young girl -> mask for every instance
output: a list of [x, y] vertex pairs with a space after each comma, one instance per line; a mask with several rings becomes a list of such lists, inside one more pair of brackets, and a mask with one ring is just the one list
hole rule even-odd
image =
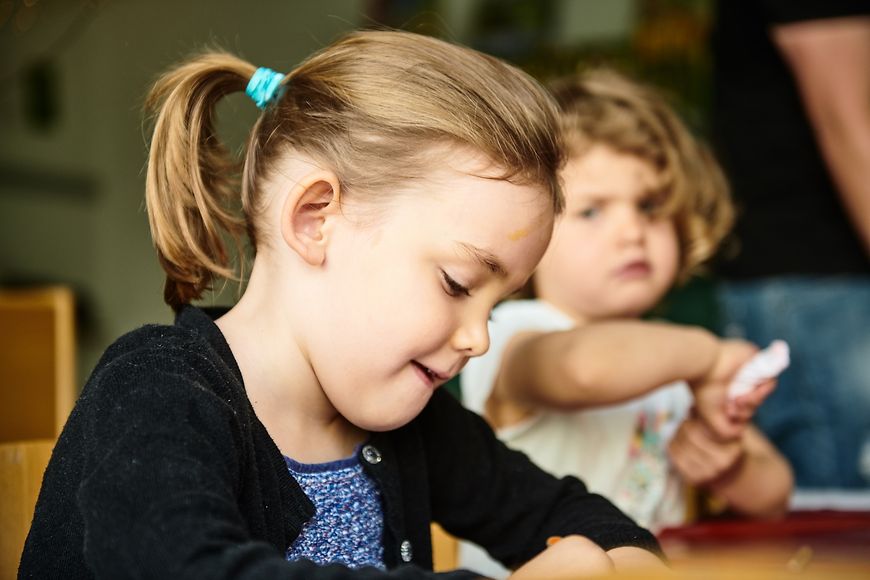
[[[744, 342], [720, 341], [703, 329], [634, 320], [654, 307], [676, 280], [682, 280], [711, 255], [731, 225], [732, 211], [723, 177], [717, 165], [655, 92], [604, 69], [555, 84], [554, 91], [561, 108], [561, 124], [570, 156], [563, 171], [567, 209], [558, 222], [549, 247], [533, 278], [534, 300], [508, 301], [495, 309], [490, 329], [493, 344], [487, 356], [472, 362], [460, 377], [465, 405], [484, 414], [505, 441], [554, 474], [581, 476], [592, 490], [605, 495], [642, 524], [656, 529], [685, 521], [683, 481], [702, 487], [725, 500], [732, 509], [751, 516], [773, 516], [783, 512], [792, 486], [790, 467], [756, 429], [745, 423], [774, 385], [772, 380], [762, 385], [746, 399], [726, 403], [726, 386], [737, 370], [757, 349]], [[462, 549], [465, 562], [476, 562], [480, 554], [466, 544]], [[730, 408], [732, 421], [723, 423], [716, 409]]]
[[[524, 284], [545, 249], [562, 202], [556, 174], [562, 160], [554, 102], [529, 76], [498, 60], [437, 40], [405, 32], [355, 32], [316, 54], [285, 77], [224, 53], [203, 54], [166, 73], [154, 86], [148, 103], [156, 113], [146, 184], [146, 199], [154, 243], [166, 274], [165, 301], [178, 312], [174, 326], [145, 326], [117, 340], [99, 361], [59, 439], [46, 473], [20, 567], [21, 578], [420, 578], [431, 576], [430, 521], [485, 546], [524, 579], [597, 572], [630, 563], [661, 566], [654, 537], [574, 478], [556, 480], [498, 442], [487, 424], [437, 388], [488, 347], [487, 318], [494, 304]], [[215, 108], [222, 97], [244, 89], [263, 110], [250, 135], [237, 192], [234, 167], [215, 135]], [[256, 254], [244, 294], [231, 310], [214, 313], [192, 306], [218, 277], [235, 276], [231, 256], [247, 233]], [[565, 538], [546, 549], [549, 536]]]

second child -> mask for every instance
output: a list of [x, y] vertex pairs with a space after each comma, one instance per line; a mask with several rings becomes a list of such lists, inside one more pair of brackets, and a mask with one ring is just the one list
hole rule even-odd
[[[593, 490], [610, 498], [627, 513], [653, 530], [685, 522], [686, 483], [704, 488], [744, 515], [770, 518], [784, 512], [793, 485], [789, 465], [749, 421], [754, 410], [775, 387], [769, 380], [744, 397], [730, 402], [726, 396], [727, 384], [758, 349], [743, 341], [723, 341], [701, 328], [640, 320], [678, 280], [684, 280], [713, 253], [731, 225], [732, 209], [722, 173], [701, 143], [694, 139], [659, 94], [612, 71], [598, 70], [554, 84], [569, 155], [563, 174], [567, 205], [529, 289], [535, 299], [506, 301], [494, 310], [490, 327], [492, 347], [484, 357], [471, 362], [460, 377], [464, 404], [485, 416], [508, 445], [525, 453], [553, 474], [581, 476]], [[464, 544], [462, 561], [478, 564], [480, 553]]]

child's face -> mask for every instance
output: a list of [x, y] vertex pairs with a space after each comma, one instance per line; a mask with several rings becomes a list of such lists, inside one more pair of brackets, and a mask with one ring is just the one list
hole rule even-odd
[[330, 235], [327, 270], [319, 315], [320, 322], [309, 345], [310, 360], [326, 396], [338, 412], [358, 427], [372, 431], [393, 429], [409, 421], [420, 412], [436, 388], [460, 371], [470, 356], [478, 356], [488, 350], [487, 320], [493, 305], [524, 284], [544, 252], [554, 227], [551, 203], [537, 188], [473, 176], [482, 172], [480, 164], [464, 158], [441, 168], [406, 192], [397, 193], [375, 225], [349, 221], [341, 222]]
[[571, 158], [563, 171], [567, 209], [557, 223], [551, 243], [535, 275], [537, 294], [581, 321], [621, 317], [636, 317], [653, 307], [674, 281], [678, 267], [678, 241], [672, 221], [667, 218], [656, 218], [655, 211], [660, 202], [656, 195], [660, 188], [660, 177], [650, 163], [637, 156], [619, 153], [603, 145], [594, 145], [585, 154]]

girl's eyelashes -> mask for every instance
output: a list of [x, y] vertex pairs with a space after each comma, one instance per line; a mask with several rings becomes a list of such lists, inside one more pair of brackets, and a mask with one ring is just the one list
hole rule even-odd
[[600, 212], [600, 208], [596, 206], [592, 206], [583, 209], [576, 213], [581, 219], [593, 219], [598, 216]]
[[664, 193], [657, 193], [655, 194], [649, 195], [642, 199], [638, 204], [639, 209], [646, 215], [655, 216], [659, 214], [665, 204], [666, 199]]
[[653, 215], [659, 210], [660, 204], [658, 200], [652, 199], [645, 199], [639, 203], [639, 208], [641, 212], [647, 215]]
[[443, 270], [440, 270], [445, 284], [448, 295], [455, 297], [466, 296], [470, 296], [469, 289], [455, 280]]

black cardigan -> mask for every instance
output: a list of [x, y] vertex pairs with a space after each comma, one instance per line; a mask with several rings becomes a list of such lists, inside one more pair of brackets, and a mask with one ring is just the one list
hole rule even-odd
[[[313, 512], [313, 506], [288, 471], [280, 452], [254, 413], [230, 348], [208, 314], [194, 307], [184, 307], [173, 326], [145, 326], [122, 337], [106, 351], [86, 385], [58, 441], [47, 469], [19, 569], [21, 578], [234, 578], [255, 579], [426, 578], [433, 576], [429, 522], [436, 521], [453, 534], [483, 545], [508, 566], [524, 562], [542, 550], [549, 535], [583, 534], [607, 549], [619, 546], [637, 546], [659, 552], [655, 538], [574, 478], [555, 479], [534, 466], [524, 455], [504, 447], [481, 418], [463, 408], [449, 393], [439, 389], [420, 415], [401, 429], [372, 435], [361, 463], [381, 488], [385, 516], [384, 555], [388, 573], [371, 568], [353, 570], [337, 565], [318, 567], [308, 561], [286, 562], [284, 553]], [[468, 578], [476, 575], [460, 571], [442, 577]]]

